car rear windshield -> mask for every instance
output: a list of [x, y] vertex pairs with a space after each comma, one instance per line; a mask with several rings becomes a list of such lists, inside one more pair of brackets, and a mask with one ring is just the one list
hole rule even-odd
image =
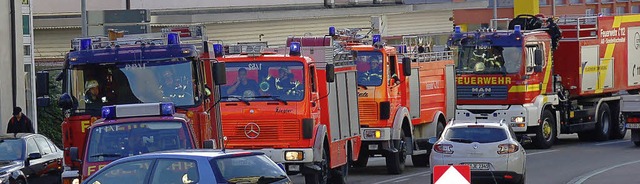
[[213, 170], [218, 172], [226, 182], [231, 183], [276, 183], [285, 182], [287, 175], [283, 170], [267, 157], [263, 155], [250, 155], [252, 156], [232, 157], [228, 158], [214, 159], [210, 161]]
[[468, 143], [476, 142], [481, 143], [490, 143], [495, 142], [502, 141], [508, 138], [505, 130], [498, 128], [473, 127], [472, 127], [461, 127], [457, 128], [451, 128], [445, 133], [444, 138], [447, 140], [455, 142]]

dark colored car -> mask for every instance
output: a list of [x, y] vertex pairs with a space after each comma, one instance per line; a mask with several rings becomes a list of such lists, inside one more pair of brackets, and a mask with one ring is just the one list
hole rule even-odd
[[172, 150], [174, 151], [157, 152], [123, 158], [115, 161], [109, 164], [85, 180], [84, 184], [181, 184], [193, 183], [206, 184], [241, 183], [246, 183], [265, 184], [269, 183], [282, 184], [290, 184], [291, 181], [282, 168], [262, 153], [256, 152], [248, 152], [226, 153], [214, 150]]
[[63, 155], [63, 151], [47, 138], [38, 134], [19, 134], [15, 137], [11, 136], [0, 136], [0, 184], [29, 183], [61, 183], [61, 174], [63, 170], [62, 163]]

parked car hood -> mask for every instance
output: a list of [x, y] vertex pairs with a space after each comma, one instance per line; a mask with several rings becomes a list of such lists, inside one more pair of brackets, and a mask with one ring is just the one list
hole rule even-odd
[[11, 172], [15, 170], [21, 169], [23, 167], [23, 163], [19, 161], [0, 161], [0, 175], [7, 172]]

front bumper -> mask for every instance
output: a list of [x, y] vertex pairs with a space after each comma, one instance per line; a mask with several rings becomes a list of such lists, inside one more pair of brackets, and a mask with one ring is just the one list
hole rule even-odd
[[[455, 120], [467, 122], [475, 122], [476, 120], [482, 122], [495, 122], [497, 123], [504, 119], [506, 123], [510, 124], [515, 132], [526, 132], [528, 126], [537, 126], [538, 124], [539, 115], [534, 115], [537, 111], [537, 107], [526, 105], [528, 106], [518, 105], [510, 105], [505, 109], [497, 109], [494, 105], [490, 106], [476, 105], [458, 105], [455, 116]], [[513, 121], [515, 117], [523, 117], [524, 121], [518, 122]], [[473, 113], [473, 112], [483, 111], [481, 113]]]
[[477, 183], [496, 183], [494, 182], [503, 183], [519, 183], [525, 177], [524, 174], [519, 174], [514, 172], [508, 171], [472, 171], [471, 173], [471, 177], [472, 183], [476, 184]]

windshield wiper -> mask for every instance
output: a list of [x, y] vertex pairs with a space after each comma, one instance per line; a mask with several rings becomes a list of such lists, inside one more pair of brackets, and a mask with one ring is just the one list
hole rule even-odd
[[360, 84], [357, 85], [360, 87], [361, 87], [366, 90], [369, 89], [365, 86]]
[[231, 98], [238, 99], [240, 101], [246, 104], [246, 105], [250, 105], [250, 102], [241, 97], [231, 96], [223, 96], [225, 97], [221, 97], [221, 99], [228, 98], [226, 99]]
[[89, 156], [93, 158], [96, 157], [121, 157], [121, 155], [116, 153], [105, 153], [103, 154], [98, 154]]
[[256, 96], [252, 98], [270, 98], [283, 103], [284, 105], [288, 105], [288, 102], [280, 98], [278, 97], [280, 96]]
[[473, 141], [468, 139], [460, 138], [450, 138], [449, 141], [464, 143], [472, 143]]
[[271, 183], [282, 180], [287, 178], [287, 176], [285, 175], [281, 175], [279, 176], [262, 176], [259, 178], [257, 183], [260, 184], [266, 184]]

